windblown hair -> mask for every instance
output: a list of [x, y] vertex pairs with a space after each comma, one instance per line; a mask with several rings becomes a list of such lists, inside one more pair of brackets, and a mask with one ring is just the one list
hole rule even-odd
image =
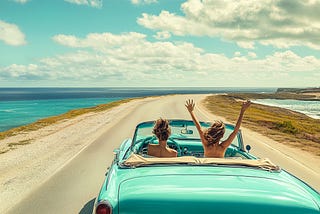
[[225, 126], [223, 122], [221, 121], [215, 121], [211, 126], [211, 127], [205, 130], [204, 133], [204, 137], [207, 141], [208, 142], [208, 146], [218, 143], [223, 136], [225, 132]]
[[169, 125], [169, 121], [165, 119], [159, 118], [155, 123], [152, 133], [156, 135], [156, 137], [160, 140], [158, 141], [167, 140], [171, 134], [171, 129]]

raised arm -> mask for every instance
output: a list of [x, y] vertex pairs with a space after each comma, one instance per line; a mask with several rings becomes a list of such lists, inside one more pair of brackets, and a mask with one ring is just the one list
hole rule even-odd
[[236, 136], [240, 128], [241, 123], [243, 118], [244, 113], [249, 106], [251, 105], [251, 101], [250, 100], [246, 100], [248, 101], [243, 102], [237, 122], [233, 132], [230, 134], [228, 138], [221, 143], [221, 147], [222, 146], [225, 148], [227, 148], [232, 142]]
[[193, 109], [194, 111], [195, 104], [193, 100], [187, 99], [189, 100], [187, 100], [185, 105], [192, 118], [193, 121], [198, 131], [201, 138], [202, 140], [203, 136], [203, 133], [201, 127], [201, 126], [198, 120], [194, 114]]

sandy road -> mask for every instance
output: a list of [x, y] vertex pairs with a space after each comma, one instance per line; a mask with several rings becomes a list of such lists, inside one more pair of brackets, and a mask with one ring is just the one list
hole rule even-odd
[[[113, 156], [112, 152], [114, 148], [118, 147], [123, 140], [132, 136], [136, 124], [143, 121], [156, 119], [160, 117], [166, 118], [185, 119], [189, 119], [189, 115], [184, 106], [185, 98], [192, 98], [198, 101], [204, 97], [203, 95], [178, 95], [176, 96], [169, 96], [147, 100], [139, 105], [132, 109], [130, 113], [120, 112], [116, 121], [104, 131], [102, 135], [93, 142], [72, 159], [44, 183], [43, 183], [35, 189], [26, 197], [14, 206], [8, 213], [67, 213], [82, 213], [80, 214], [90, 213], [95, 198], [103, 181], [106, 170], [111, 163]], [[266, 138], [262, 140], [258, 140], [259, 135], [243, 128], [244, 140], [250, 143], [253, 146], [252, 153], [260, 157], [268, 157], [276, 163], [288, 170], [303, 178], [315, 188], [320, 190], [320, 185], [318, 181], [320, 172], [315, 163], [313, 168], [309, 159], [302, 159], [298, 160], [294, 158], [294, 153], [286, 154], [277, 150], [283, 148], [276, 144], [276, 148], [271, 147], [273, 142]], [[209, 121], [213, 119], [211, 115], [197, 108], [196, 113], [200, 120]]]

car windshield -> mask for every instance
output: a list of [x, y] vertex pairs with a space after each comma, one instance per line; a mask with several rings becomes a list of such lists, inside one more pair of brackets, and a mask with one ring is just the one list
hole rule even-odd
[[[182, 140], [186, 142], [190, 142], [190, 144], [201, 144], [200, 136], [193, 121], [185, 120], [169, 120], [170, 125], [171, 129], [171, 135], [168, 140]], [[154, 121], [150, 121], [148, 122], [144, 122], [139, 124], [136, 128], [132, 144], [133, 146], [140, 143], [144, 140], [147, 139], [155, 138], [152, 132], [154, 125]], [[234, 146], [241, 149], [242, 147], [242, 141], [240, 131], [231, 144]], [[224, 136], [222, 140], [226, 139], [229, 135], [234, 129], [234, 126], [229, 124], [225, 124], [226, 129]], [[207, 128], [211, 126], [211, 122], [200, 122], [200, 124], [203, 129]]]

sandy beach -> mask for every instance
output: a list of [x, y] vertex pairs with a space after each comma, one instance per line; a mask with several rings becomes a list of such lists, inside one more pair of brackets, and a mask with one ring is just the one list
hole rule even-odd
[[[158, 97], [151, 97], [149, 98], [133, 100], [118, 107], [102, 112], [85, 114], [72, 119], [67, 120], [56, 123], [32, 132], [18, 134], [0, 141], [0, 148], [10, 144], [13, 145], [17, 144], [14, 149], [0, 155], [0, 213], [4, 213], [21, 199], [27, 196], [30, 192], [48, 179], [62, 168], [78, 154], [118, 121], [124, 118], [140, 105], [146, 102], [161, 99]], [[315, 156], [295, 148], [285, 146], [257, 133], [243, 127], [244, 139], [252, 142], [252, 144], [261, 142], [271, 149], [276, 150], [291, 158], [305, 166], [311, 168], [315, 174], [320, 175], [320, 157]], [[208, 118], [217, 118], [217, 116], [211, 114], [199, 103], [199, 110], [208, 116]], [[24, 145], [18, 145], [18, 142], [28, 142]], [[252, 139], [260, 139], [260, 142], [255, 141]], [[205, 98], [205, 95], [201, 95], [201, 99]]]

